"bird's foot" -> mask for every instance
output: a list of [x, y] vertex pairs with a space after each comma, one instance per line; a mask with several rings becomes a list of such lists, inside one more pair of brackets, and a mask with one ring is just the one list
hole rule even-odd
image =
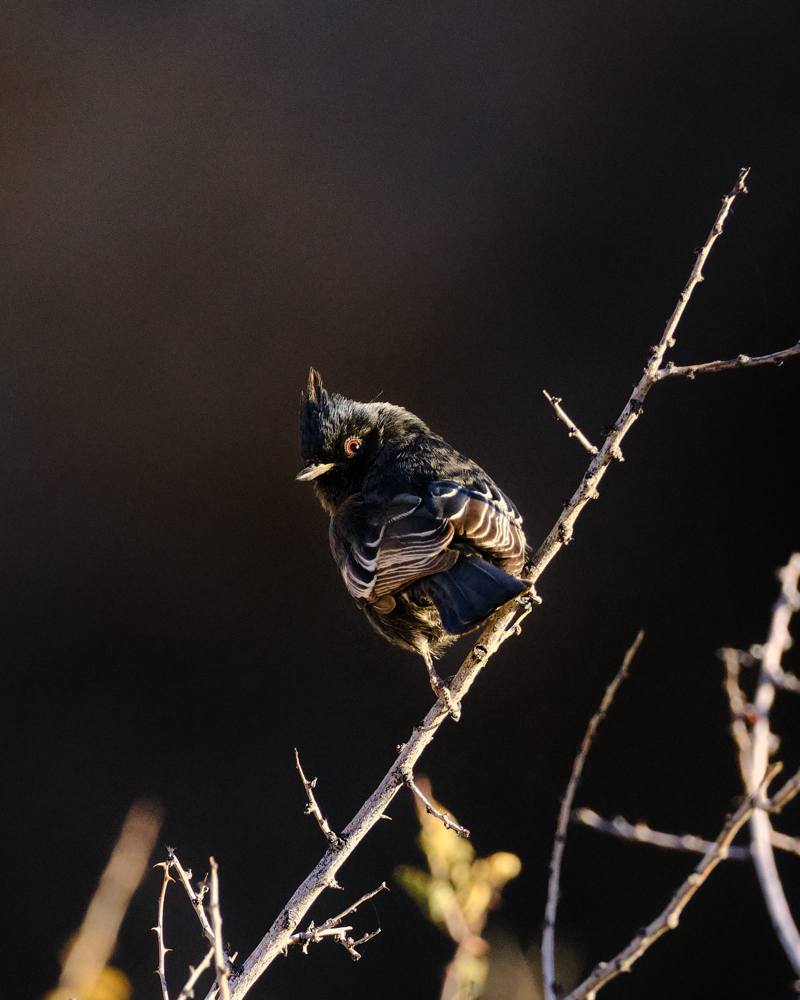
[[459, 722], [461, 715], [461, 704], [453, 698], [451, 691], [446, 684], [437, 677], [437, 682], [431, 681], [431, 686], [434, 692], [437, 696], [444, 704], [454, 722]]
[[443, 703], [454, 721], [458, 722], [461, 716], [461, 705], [453, 697], [449, 688], [436, 671], [431, 656], [427, 654], [424, 658], [428, 672], [432, 690]]

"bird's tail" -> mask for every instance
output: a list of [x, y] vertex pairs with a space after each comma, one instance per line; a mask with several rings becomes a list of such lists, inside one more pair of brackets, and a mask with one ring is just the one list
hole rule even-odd
[[417, 584], [435, 604], [439, 611], [444, 631], [456, 635], [468, 632], [501, 606], [526, 590], [530, 584], [515, 577], [476, 555], [461, 553], [457, 562], [450, 570], [424, 578]]

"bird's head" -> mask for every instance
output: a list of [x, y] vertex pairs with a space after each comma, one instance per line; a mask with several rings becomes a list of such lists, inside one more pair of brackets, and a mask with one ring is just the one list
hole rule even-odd
[[426, 425], [412, 414], [400, 407], [384, 402], [361, 403], [327, 391], [318, 372], [313, 367], [309, 371], [307, 388], [301, 397], [300, 428], [300, 443], [303, 468], [296, 478], [301, 481], [314, 483], [320, 501], [329, 511], [349, 495], [359, 490], [370, 465], [379, 451], [388, 444], [402, 439], [404, 435], [428, 432]]

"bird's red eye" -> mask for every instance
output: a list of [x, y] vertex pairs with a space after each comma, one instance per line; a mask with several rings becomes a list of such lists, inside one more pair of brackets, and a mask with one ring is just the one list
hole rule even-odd
[[358, 437], [350, 437], [346, 439], [344, 447], [345, 452], [348, 457], [353, 457], [360, 449], [362, 445], [362, 440]]

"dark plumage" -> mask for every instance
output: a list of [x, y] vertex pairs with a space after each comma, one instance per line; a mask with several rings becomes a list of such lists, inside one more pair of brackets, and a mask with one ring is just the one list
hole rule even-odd
[[324, 389], [318, 372], [311, 368], [301, 407], [301, 450], [304, 467], [297, 479], [313, 482], [320, 502], [331, 516], [329, 536], [332, 552], [347, 588], [377, 631], [393, 643], [423, 655], [436, 690], [441, 694], [441, 685], [431, 662], [459, 636], [477, 627], [496, 609], [522, 594], [530, 585], [519, 577], [525, 563], [526, 545], [521, 518], [513, 503], [478, 465], [454, 449], [411, 412], [387, 402], [359, 403]]

